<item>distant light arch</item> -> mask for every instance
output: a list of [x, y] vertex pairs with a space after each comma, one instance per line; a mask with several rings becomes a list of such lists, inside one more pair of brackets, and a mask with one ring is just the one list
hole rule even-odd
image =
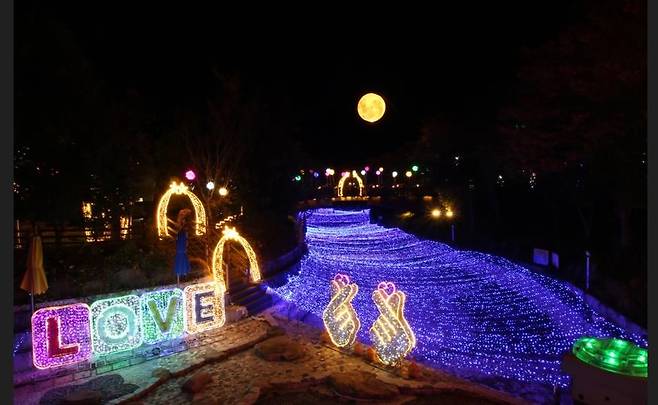
[[[359, 186], [359, 197], [362, 197], [364, 193], [365, 189], [365, 187], [363, 181], [360, 176], [355, 172], [357, 171], [352, 171], [351, 176], [356, 179]], [[337, 191], [338, 197], [343, 197], [343, 189], [344, 183], [349, 176], [350, 178], [350, 174], [341, 177], [341, 179], [340, 179], [337, 187]]]
[[202, 201], [193, 193], [192, 193], [184, 183], [180, 183], [172, 182], [169, 188], [160, 199], [157, 210], [157, 231], [159, 237], [163, 237], [170, 236], [168, 228], [168, 223], [169, 219], [167, 213], [170, 199], [172, 195], [184, 195], [188, 197], [192, 203], [195, 215], [195, 234], [198, 236], [204, 235], [206, 231], [206, 213]]

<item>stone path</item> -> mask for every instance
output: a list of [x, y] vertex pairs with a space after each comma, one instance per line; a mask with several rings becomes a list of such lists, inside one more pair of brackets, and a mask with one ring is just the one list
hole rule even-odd
[[26, 386], [15, 389], [15, 403], [28, 405], [35, 404], [58, 403], [84, 385], [93, 392], [78, 392], [78, 397], [91, 397], [95, 389], [102, 403], [183, 404], [202, 404], [335, 403], [339, 401], [365, 401], [379, 403], [433, 403], [440, 399], [441, 403], [478, 404], [520, 404], [525, 402], [503, 393], [462, 380], [448, 374], [407, 363], [397, 372], [386, 370], [368, 362], [366, 349], [360, 348], [361, 356], [337, 350], [324, 342], [320, 330], [310, 325], [284, 319], [272, 308], [258, 317], [248, 318], [218, 330], [219, 339], [214, 343], [162, 358], [155, 358], [140, 364], [120, 369], [106, 376], [104, 381], [112, 386], [105, 388], [97, 376], [77, 382], [37, 389]]

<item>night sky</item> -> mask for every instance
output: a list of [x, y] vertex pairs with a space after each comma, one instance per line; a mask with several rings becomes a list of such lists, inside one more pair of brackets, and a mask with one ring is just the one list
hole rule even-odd
[[[494, 113], [515, 81], [522, 46], [535, 46], [554, 36], [563, 25], [578, 18], [578, 8], [563, 1], [538, 2], [506, 2], [486, 7], [476, 4], [446, 5], [441, 3], [433, 10], [415, 10], [413, 14], [395, 11], [386, 18], [376, 15], [356, 17], [350, 10], [336, 11], [316, 10], [307, 16], [257, 17], [221, 8], [190, 11], [138, 6], [102, 8], [65, 4], [18, 3], [15, 11], [27, 18], [36, 12], [54, 16], [71, 30], [82, 52], [105, 83], [119, 94], [128, 89], [139, 91], [164, 117], [181, 107], [200, 108], [213, 91], [212, 69], [236, 72], [275, 99], [280, 96], [289, 100], [296, 123], [295, 135], [308, 155], [319, 165], [363, 164], [383, 154], [399, 153], [419, 136], [419, 128], [431, 117], [446, 118], [475, 130], [486, 130], [494, 125]], [[356, 112], [356, 102], [368, 90], [381, 94], [387, 102], [386, 116], [374, 125], [361, 121]], [[20, 18], [17, 24], [17, 41], [20, 36]]]

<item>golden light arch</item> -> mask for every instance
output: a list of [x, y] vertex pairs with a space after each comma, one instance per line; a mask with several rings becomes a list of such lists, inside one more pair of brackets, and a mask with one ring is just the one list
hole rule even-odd
[[195, 215], [195, 233], [197, 236], [204, 235], [206, 230], [206, 213], [202, 201], [193, 193], [192, 193], [184, 183], [180, 183], [172, 182], [169, 189], [164, 193], [159, 202], [157, 210], [157, 229], [159, 237], [169, 236], [167, 211], [170, 199], [172, 195], [184, 195], [188, 197], [192, 203]]
[[261, 279], [260, 271], [255, 252], [247, 240], [243, 237], [233, 228], [226, 227], [223, 231], [223, 235], [218, 242], [213, 252], [212, 267], [213, 276], [218, 288], [221, 287], [225, 292], [226, 286], [223, 264], [223, 259], [224, 245], [229, 241], [235, 241], [239, 243], [246, 252], [249, 262], [249, 274], [252, 282], [259, 282]]
[[[364, 193], [365, 189], [364, 183], [360, 177], [356, 172], [357, 171], [352, 171], [351, 176], [357, 180], [359, 187], [359, 197], [362, 197]], [[350, 173], [346, 175], [341, 177], [338, 184], [337, 189], [338, 197], [343, 197], [343, 188], [345, 180], [350, 177]]]

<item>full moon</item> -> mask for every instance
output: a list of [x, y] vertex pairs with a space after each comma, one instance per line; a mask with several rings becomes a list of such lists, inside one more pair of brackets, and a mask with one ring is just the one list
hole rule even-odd
[[364, 120], [372, 123], [377, 121], [383, 117], [385, 110], [385, 103], [382, 97], [374, 93], [368, 93], [360, 98], [357, 106], [357, 110], [360, 117]]

